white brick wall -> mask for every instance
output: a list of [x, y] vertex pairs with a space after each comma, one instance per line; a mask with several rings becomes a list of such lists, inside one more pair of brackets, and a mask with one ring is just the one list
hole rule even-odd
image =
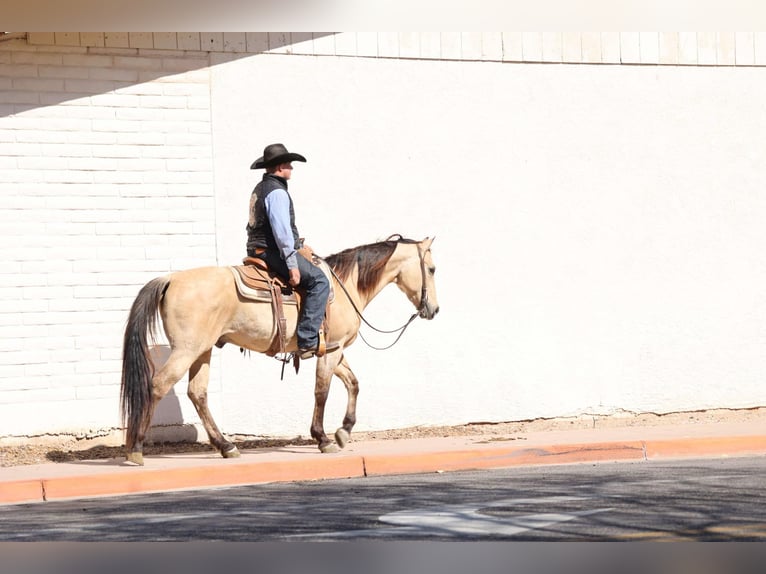
[[[215, 264], [214, 200], [207, 55], [156, 51], [157, 45], [175, 48], [175, 36], [131, 37], [137, 43], [146, 43], [153, 52], [112, 48], [119, 42], [102, 34], [55, 34], [56, 46], [48, 46], [50, 35], [30, 35], [30, 45], [17, 41], [0, 44], [0, 261], [0, 436], [36, 433], [92, 425], [107, 427], [115, 425], [120, 373], [120, 339], [127, 311], [139, 287], [151, 277], [194, 264]], [[75, 418], [60, 401], [76, 399], [91, 405], [91, 415], [75, 408]]]
[[447, 32], [404, 33], [386, 32], [308, 33], [304, 32], [220, 33], [189, 32], [175, 33], [107, 32], [103, 33], [29, 33], [29, 43], [33, 45], [126, 48], [145, 50], [207, 51], [212, 52], [294, 54], [309, 55], [523, 62], [686, 65], [766, 65], [766, 33], [736, 32], [472, 32], [465, 33]]

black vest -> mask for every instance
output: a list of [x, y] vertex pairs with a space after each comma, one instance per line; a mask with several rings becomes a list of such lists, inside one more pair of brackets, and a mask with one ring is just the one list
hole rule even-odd
[[[274, 189], [283, 189], [287, 192], [287, 181], [283, 178], [269, 174], [264, 174], [262, 181], [258, 183], [251, 194], [249, 216], [249, 221], [246, 227], [248, 237], [247, 244], [248, 254], [256, 248], [264, 248], [272, 250], [279, 250], [266, 212], [265, 199]], [[299, 233], [295, 223], [295, 213], [292, 199], [288, 193], [290, 201], [290, 224], [294, 240], [294, 247], [297, 251], [300, 247]]]

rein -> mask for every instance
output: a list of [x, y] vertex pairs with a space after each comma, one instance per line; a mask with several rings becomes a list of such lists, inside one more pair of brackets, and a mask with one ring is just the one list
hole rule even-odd
[[419, 245], [417, 245], [421, 268], [422, 279], [421, 298], [420, 304], [415, 313], [412, 314], [405, 324], [398, 328], [391, 330], [382, 330], [372, 325], [363, 315], [356, 305], [344, 284], [337, 275], [332, 267], [328, 265], [331, 273], [347, 297], [358, 317], [369, 327], [377, 332], [385, 334], [399, 333], [395, 340], [389, 345], [384, 347], [377, 347], [369, 343], [364, 337], [360, 330], [358, 333], [360, 337], [367, 346], [375, 350], [386, 350], [391, 348], [399, 341], [410, 324], [425, 310], [428, 300], [428, 293], [426, 285], [426, 275], [424, 255]]

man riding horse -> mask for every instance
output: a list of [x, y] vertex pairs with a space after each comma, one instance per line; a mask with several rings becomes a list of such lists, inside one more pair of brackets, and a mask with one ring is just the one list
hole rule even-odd
[[255, 187], [251, 195], [247, 231], [247, 256], [262, 258], [270, 268], [293, 286], [301, 289], [305, 293], [297, 326], [298, 356], [302, 359], [308, 359], [316, 355], [320, 345], [319, 334], [330, 290], [329, 281], [321, 269], [313, 264], [298, 251], [304, 246], [296, 226], [294, 205], [288, 190], [288, 181], [292, 174], [292, 161], [306, 162], [306, 158], [300, 154], [288, 152], [284, 145], [277, 143], [266, 146], [262, 156], [251, 165], [251, 169], [266, 169], [262, 179]]
[[[432, 237], [417, 241], [396, 234], [383, 241], [347, 249], [323, 259], [332, 275], [333, 287], [346, 295], [335, 299], [326, 321], [333, 340], [320, 348], [319, 332], [329, 294], [329, 281], [322, 270], [298, 253], [302, 243], [295, 224], [293, 203], [286, 189], [293, 161], [306, 161], [302, 155], [290, 153], [281, 143], [265, 147], [264, 153], [250, 168], [267, 170], [251, 197], [247, 250], [250, 257], [259, 257], [294, 286], [305, 288], [300, 313], [295, 306], [285, 305], [286, 352], [297, 349], [301, 358], [317, 357], [314, 391], [314, 406], [310, 431], [322, 453], [336, 452], [344, 447], [356, 422], [356, 404], [360, 385], [343, 352], [355, 341], [364, 318], [361, 311], [388, 285], [395, 284], [417, 310], [400, 330], [400, 335], [416, 316], [431, 320], [439, 311], [434, 278], [436, 269], [431, 255]], [[220, 431], [210, 411], [207, 393], [213, 347], [229, 343], [254, 352], [269, 354], [274, 347], [275, 321], [273, 305], [241, 296], [236, 283], [237, 270], [229, 266], [209, 266], [171, 272], [148, 281], [140, 290], [130, 309], [123, 339], [123, 363], [119, 402], [125, 431], [126, 460], [130, 464], [143, 465], [143, 447], [157, 404], [184, 375], [188, 374], [188, 393], [212, 444], [224, 458], [238, 457], [239, 449]], [[342, 426], [335, 431], [335, 444], [324, 431], [324, 413], [332, 377], [339, 377], [348, 392]], [[160, 321], [171, 351], [163, 363], [155, 363], [152, 353]]]

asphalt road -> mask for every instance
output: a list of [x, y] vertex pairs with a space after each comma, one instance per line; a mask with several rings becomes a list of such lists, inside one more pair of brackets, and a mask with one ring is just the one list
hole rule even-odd
[[277, 541], [443, 540], [492, 541], [765, 541], [766, 533], [766, 457], [687, 461], [585, 464], [290, 483], [43, 503], [0, 507], [0, 541], [224, 541], [230, 542]]

